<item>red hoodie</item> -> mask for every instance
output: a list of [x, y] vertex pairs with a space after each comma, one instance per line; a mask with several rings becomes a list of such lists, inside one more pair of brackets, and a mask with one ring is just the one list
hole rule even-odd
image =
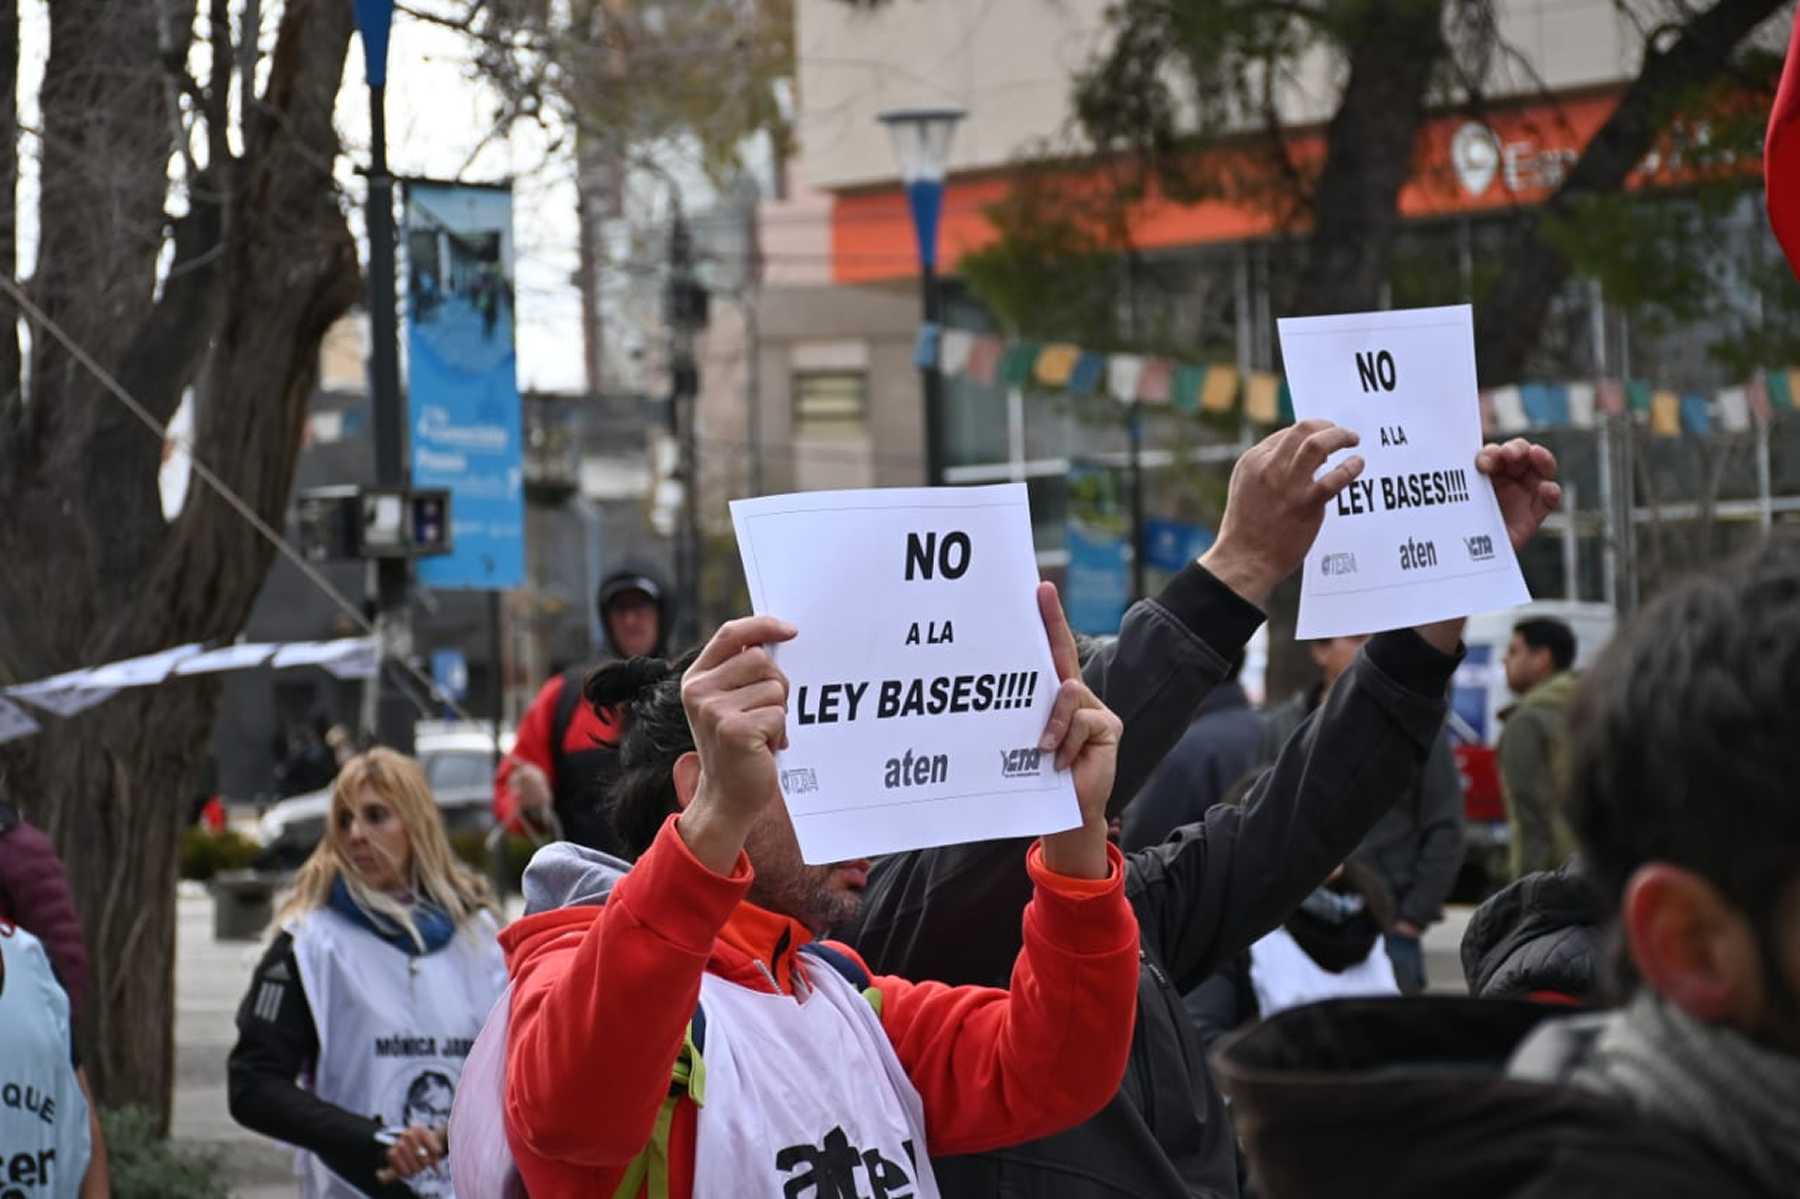
[[[764, 969], [791, 995], [796, 951], [811, 938], [803, 924], [743, 901], [753, 876], [744, 854], [730, 876], [718, 876], [697, 861], [670, 818], [651, 847], [599, 907], [570, 907], [522, 919], [501, 934], [514, 984], [507, 1050], [505, 1129], [519, 1171], [532, 1198], [609, 1196], [650, 1138], [705, 972], [746, 987], [772, 991]], [[938, 1156], [982, 1151], [1047, 1136], [1089, 1118], [1113, 1096], [1122, 1078], [1131, 1042], [1138, 977], [1136, 923], [1123, 893], [1123, 860], [1109, 847], [1112, 872], [1106, 881], [1071, 880], [1048, 872], [1035, 845], [1026, 861], [1037, 892], [1024, 914], [1024, 943], [1008, 990], [876, 977], [882, 1023], [924, 1106], [929, 1152]], [[696, 1110], [684, 1094], [676, 1106], [669, 1141], [669, 1199], [690, 1199]]]

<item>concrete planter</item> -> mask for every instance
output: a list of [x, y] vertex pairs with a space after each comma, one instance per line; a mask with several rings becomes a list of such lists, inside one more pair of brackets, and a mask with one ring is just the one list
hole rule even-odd
[[280, 876], [248, 870], [222, 872], [212, 880], [208, 888], [214, 900], [214, 937], [220, 941], [253, 941], [258, 939], [271, 922], [273, 915], [273, 898], [280, 883]]

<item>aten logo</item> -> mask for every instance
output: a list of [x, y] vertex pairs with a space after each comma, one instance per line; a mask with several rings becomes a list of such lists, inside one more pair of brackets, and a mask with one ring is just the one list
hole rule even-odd
[[1009, 751], [1001, 751], [1002, 777], [1007, 778], [1029, 777], [1039, 775], [1043, 751], [1037, 748], [1022, 748]]
[[1486, 534], [1466, 537], [1463, 539], [1469, 556], [1472, 561], [1480, 562], [1489, 561], [1494, 558], [1494, 550], [1491, 536]]
[[902, 757], [887, 760], [883, 785], [888, 789], [933, 785], [947, 782], [949, 755], [941, 754], [930, 756], [908, 750]]
[[1410, 539], [1399, 547], [1401, 569], [1406, 571], [1436, 567], [1439, 563], [1434, 541]]
[[1349, 552], [1325, 553], [1320, 562], [1321, 573], [1326, 576], [1342, 576], [1357, 573], [1357, 565], [1355, 555]]

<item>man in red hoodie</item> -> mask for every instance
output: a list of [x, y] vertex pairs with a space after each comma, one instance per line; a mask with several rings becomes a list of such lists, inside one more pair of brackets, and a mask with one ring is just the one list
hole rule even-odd
[[869, 863], [804, 866], [779, 790], [773, 753], [784, 744], [788, 681], [763, 647], [792, 639], [795, 629], [769, 616], [726, 623], [680, 676], [670, 664], [642, 658], [602, 668], [586, 696], [627, 714], [616, 822], [639, 859], [599, 906], [567, 907], [522, 919], [503, 934], [514, 984], [507, 1048], [504, 1128], [521, 1176], [533, 1199], [601, 1195], [931, 1198], [938, 1194], [928, 1156], [973, 1152], [1043, 1136], [1092, 1116], [1117, 1090], [1129, 1048], [1137, 985], [1137, 929], [1122, 890], [1121, 856], [1107, 842], [1104, 806], [1111, 789], [1121, 724], [1080, 681], [1076, 650], [1052, 587], [1038, 593], [1062, 686], [1041, 742], [1074, 777], [1083, 824], [1035, 843], [1027, 859], [1037, 893], [1024, 915], [1024, 942], [1008, 990], [872, 978], [848, 948], [813, 943], [820, 931], [855, 914]]

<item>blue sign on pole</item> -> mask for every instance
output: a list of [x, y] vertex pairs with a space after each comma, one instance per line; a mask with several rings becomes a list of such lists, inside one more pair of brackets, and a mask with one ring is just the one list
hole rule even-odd
[[1129, 552], [1125, 518], [1118, 500], [1113, 473], [1105, 469], [1078, 465], [1069, 471], [1069, 515], [1064, 537], [1069, 560], [1063, 594], [1065, 613], [1073, 630], [1094, 635], [1116, 635], [1130, 599]]
[[1171, 574], [1177, 573], [1207, 551], [1216, 539], [1213, 531], [1202, 525], [1162, 518], [1147, 518], [1144, 522], [1144, 536], [1147, 568]]
[[468, 698], [469, 676], [467, 660], [462, 650], [453, 648], [434, 650], [430, 657], [432, 677], [439, 690], [452, 700], [460, 702]]
[[447, 487], [451, 493], [452, 553], [418, 559], [419, 582], [437, 588], [502, 590], [524, 583], [523, 431], [514, 342], [512, 196], [507, 188], [411, 183], [406, 188], [408, 398], [414, 487]]

